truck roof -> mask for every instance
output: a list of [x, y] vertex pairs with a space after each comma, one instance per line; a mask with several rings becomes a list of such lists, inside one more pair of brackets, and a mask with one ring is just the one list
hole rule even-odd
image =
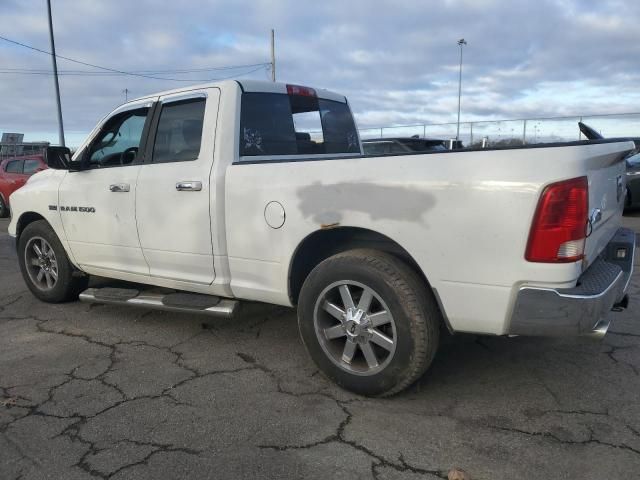
[[[202, 89], [216, 87], [223, 88], [235, 88], [239, 86], [243, 92], [252, 92], [275, 93], [287, 94], [287, 86], [291, 84], [279, 82], [273, 82], [261, 80], [223, 80], [221, 81], [192, 85], [150, 94], [130, 100], [128, 103], [153, 97], [179, 93]], [[347, 102], [346, 96], [325, 89], [313, 88], [317, 97], [329, 100], [338, 101], [343, 103]]]

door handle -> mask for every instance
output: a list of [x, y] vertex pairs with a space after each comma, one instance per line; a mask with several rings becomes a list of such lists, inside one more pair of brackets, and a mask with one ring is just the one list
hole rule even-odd
[[130, 185], [125, 183], [120, 183], [118, 184], [114, 184], [110, 185], [109, 190], [112, 192], [129, 192], [130, 190]]
[[201, 191], [202, 189], [202, 182], [198, 181], [183, 181], [176, 183], [176, 190], [181, 191]]

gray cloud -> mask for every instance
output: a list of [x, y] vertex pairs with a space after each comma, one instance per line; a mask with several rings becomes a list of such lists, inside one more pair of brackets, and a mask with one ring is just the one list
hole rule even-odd
[[[465, 52], [463, 119], [509, 118], [638, 110], [640, 70], [638, 59], [640, 3], [627, 1], [559, 0], [524, 1], [448, 0], [441, 2], [408, 1], [383, 2], [326, 0], [322, 2], [243, 0], [234, 2], [199, 0], [187, 2], [71, 0], [53, 1], [57, 47], [60, 54], [123, 70], [141, 70], [250, 64], [268, 61], [268, 30], [273, 27], [277, 33], [278, 75], [281, 80], [329, 88], [347, 94], [361, 126], [401, 123], [454, 121], [457, 103], [457, 39], [463, 36], [470, 42]], [[88, 132], [99, 118], [123, 101], [122, 89], [127, 88], [136, 96], [181, 85], [175, 82], [116, 76], [85, 77], [63, 76], [60, 83], [67, 131]], [[0, 131], [56, 132], [52, 77], [0, 74]], [[4, 0], [0, 6], [3, 35], [48, 50], [46, 11], [42, 0]], [[13, 68], [50, 68], [49, 57], [0, 42], [0, 65]], [[60, 69], [85, 69], [61, 60]], [[254, 78], [267, 78], [265, 70], [250, 75]], [[191, 78], [201, 80], [204, 75], [194, 74]]]

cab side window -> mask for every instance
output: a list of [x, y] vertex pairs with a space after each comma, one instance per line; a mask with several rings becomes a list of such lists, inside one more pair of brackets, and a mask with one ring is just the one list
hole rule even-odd
[[162, 106], [156, 134], [153, 152], [153, 163], [159, 163], [189, 161], [197, 159], [200, 153], [205, 106], [205, 98], [194, 99], [166, 104]]
[[108, 120], [92, 144], [88, 156], [89, 165], [95, 168], [126, 165], [133, 163], [137, 157], [147, 116], [150, 108], [141, 108], [118, 114]]
[[21, 160], [18, 160], [14, 161], [10, 161], [6, 164], [5, 171], [8, 173], [12, 173], [21, 174], [23, 170], [23, 161]]

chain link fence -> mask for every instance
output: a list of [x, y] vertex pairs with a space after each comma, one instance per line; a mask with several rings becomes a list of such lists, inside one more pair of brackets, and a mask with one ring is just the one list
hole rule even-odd
[[[509, 120], [460, 122], [460, 139], [464, 146], [502, 146], [585, 140], [579, 131], [578, 122], [582, 121], [601, 133], [605, 138], [620, 137], [640, 137], [640, 113], [626, 113], [583, 116], [552, 117]], [[361, 139], [417, 136], [421, 138], [430, 138], [446, 140], [455, 139], [457, 124], [456, 122], [437, 124], [419, 124], [364, 128], [359, 129]]]

